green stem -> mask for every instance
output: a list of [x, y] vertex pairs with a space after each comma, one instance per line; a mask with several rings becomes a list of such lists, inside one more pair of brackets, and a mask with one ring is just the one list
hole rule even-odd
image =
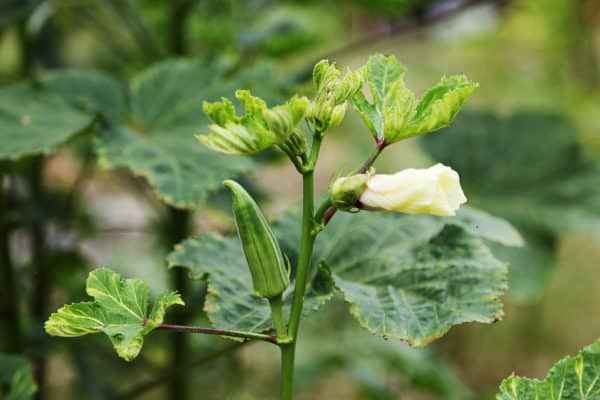
[[31, 78], [33, 73], [34, 63], [34, 56], [32, 46], [32, 40], [27, 33], [26, 25], [26, 21], [24, 20], [19, 22], [17, 27], [18, 31], [18, 35], [20, 51], [20, 70], [22, 78]]
[[321, 204], [316, 212], [314, 220], [316, 224], [321, 224], [326, 213], [332, 205], [331, 198], [330, 200], [329, 195]]
[[282, 296], [280, 295], [269, 299], [272, 313], [272, 317], [278, 341], [279, 340], [285, 340], [287, 337], [287, 329], [284, 316], [283, 309], [283, 305]]
[[186, 38], [188, 17], [194, 5], [195, 0], [172, 0], [171, 5], [169, 26], [170, 44], [170, 49], [173, 54], [181, 56], [187, 53], [187, 42]]
[[297, 335], [307, 281], [314, 242], [315, 238], [312, 232], [313, 225], [314, 201], [314, 181], [313, 172], [311, 171], [303, 175], [303, 206], [302, 229], [300, 253], [295, 279], [296, 280], [292, 306], [290, 316], [289, 328], [288, 333], [295, 342]]
[[168, 330], [178, 332], [198, 333], [205, 334], [224, 336], [235, 338], [240, 338], [250, 340], [256, 340], [265, 341], [277, 344], [277, 338], [273, 336], [250, 332], [236, 331], [214, 328], [183, 325], [162, 324], [155, 328], [158, 330]]
[[311, 152], [311, 156], [308, 165], [308, 169], [303, 175], [303, 205], [302, 228], [300, 251], [298, 266], [295, 279], [296, 280], [290, 317], [288, 332], [291, 342], [281, 346], [282, 367], [281, 384], [281, 400], [291, 400], [293, 397], [293, 390], [295, 351], [298, 333], [299, 324], [303, 306], [303, 302], [305, 293], [315, 237], [312, 232], [314, 225], [314, 178], [313, 171], [318, 155], [321, 140], [315, 137]]
[[[168, 212], [167, 223], [168, 245], [171, 248], [183, 240], [188, 236], [190, 229], [192, 215], [190, 211], [169, 207]], [[186, 364], [188, 357], [188, 343], [186, 335], [173, 335], [171, 346], [171, 368], [175, 368], [179, 365]], [[176, 268], [171, 271], [172, 287], [185, 297], [188, 293], [186, 271], [182, 268]], [[173, 379], [169, 387], [169, 398], [180, 399], [186, 398], [186, 383], [184, 377], [180, 376]], [[185, 309], [180, 308], [173, 315], [174, 321], [178, 324], [186, 325], [188, 319], [188, 314]]]
[[295, 359], [295, 349], [296, 344], [295, 341], [281, 346], [281, 400], [293, 400], [293, 390]]

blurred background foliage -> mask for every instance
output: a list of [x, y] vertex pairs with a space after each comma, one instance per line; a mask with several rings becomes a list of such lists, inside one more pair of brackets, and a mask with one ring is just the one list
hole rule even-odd
[[[277, 352], [263, 344], [239, 344], [214, 337], [157, 334], [150, 337], [139, 359], [129, 365], [116, 357], [105, 338], [48, 339], [41, 324], [57, 306], [84, 298], [84, 280], [90, 268], [107, 265], [127, 276], [142, 278], [157, 291], [172, 287], [184, 292], [188, 311], [168, 316], [173, 320], [207, 324], [201, 311], [205, 287], [165, 268], [164, 257], [173, 245], [191, 234], [211, 230], [232, 232], [229, 200], [219, 189], [219, 167], [237, 175], [260, 197], [273, 219], [300, 200], [298, 176], [274, 151], [251, 160], [225, 160], [204, 150], [193, 138], [205, 122], [200, 102], [230, 95], [239, 87], [250, 88], [275, 105], [292, 92], [311, 93], [310, 72], [315, 61], [327, 57], [343, 68], [361, 66], [372, 52], [395, 54], [408, 68], [407, 83], [419, 93], [445, 74], [464, 73], [481, 85], [455, 123], [441, 132], [395, 146], [378, 161], [378, 171], [384, 172], [441, 161], [457, 169], [471, 204], [507, 218], [521, 230], [528, 243], [522, 250], [494, 248], [497, 257], [511, 262], [510, 290], [505, 299], [505, 319], [491, 326], [469, 324], [457, 328], [426, 349], [411, 349], [401, 343], [373, 338], [346, 316], [342, 298], [330, 303], [303, 325], [298, 364], [299, 399], [491, 399], [501, 379], [512, 372], [538, 378], [556, 361], [600, 337], [600, 322], [596, 317], [600, 223], [600, 3], [594, 0], [421, 0], [287, 1], [259, 0], [0, 0], [0, 346], [0, 398], [30, 399], [35, 378], [38, 399], [185, 399], [201, 393], [204, 399], [271, 399], [278, 382]], [[327, 137], [317, 173], [317, 188], [323, 192], [332, 176], [364, 160], [372, 148], [370, 135], [356, 114], [350, 112], [344, 123]]]

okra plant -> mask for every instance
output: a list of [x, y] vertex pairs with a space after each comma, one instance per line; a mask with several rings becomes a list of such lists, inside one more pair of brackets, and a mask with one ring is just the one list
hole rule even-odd
[[[198, 145], [233, 156], [249, 156], [274, 147], [285, 154], [302, 177], [302, 210], [292, 209], [271, 225], [252, 196], [234, 179], [222, 182], [231, 192], [238, 237], [227, 237], [211, 232], [182, 241], [167, 258], [169, 268], [187, 268], [190, 278], [208, 281], [208, 292], [204, 309], [213, 327], [165, 324], [164, 319], [168, 307], [185, 304], [178, 292], [162, 294], [151, 304], [149, 286], [137, 279], [122, 279], [118, 274], [102, 267], [90, 273], [86, 292], [93, 300], [64, 306], [49, 317], [45, 327], [48, 335], [72, 337], [101, 332], [108, 336], [119, 356], [130, 362], [140, 353], [145, 336], [156, 329], [218, 335], [235, 340], [257, 340], [281, 349], [281, 400], [292, 400], [295, 357], [302, 319], [340, 292], [360, 326], [385, 339], [396, 338], [420, 347], [445, 334], [454, 325], [469, 322], [491, 323], [503, 317], [500, 297], [506, 289], [506, 264], [493, 257], [486, 245], [487, 240], [507, 246], [521, 246], [522, 240], [518, 232], [505, 221], [464, 205], [467, 200], [456, 171], [440, 163], [425, 169], [408, 169], [392, 174], [377, 174], [373, 165], [381, 153], [396, 142], [435, 131], [449, 124], [478, 85], [463, 76], [444, 77], [418, 100], [404, 84], [404, 67], [392, 56], [374, 55], [362, 68], [342, 74], [334, 64], [325, 60], [317, 63], [312, 74], [316, 93], [312, 99], [296, 95], [283, 104], [272, 107], [243, 88], [235, 92], [244, 114], [229, 99], [203, 104], [203, 110], [213, 123], [197, 135]], [[332, 179], [328, 193], [316, 199], [313, 176], [318, 164], [320, 148], [330, 129], [342, 123], [350, 103], [359, 114], [374, 140], [372, 155], [345, 176]]]

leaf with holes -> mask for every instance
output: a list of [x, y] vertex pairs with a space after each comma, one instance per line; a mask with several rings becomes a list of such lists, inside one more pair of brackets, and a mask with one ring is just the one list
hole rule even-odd
[[524, 378], [513, 375], [503, 381], [500, 387], [500, 392], [496, 395], [496, 400], [534, 400], [541, 399], [564, 400], [595, 400], [600, 398], [600, 339], [592, 344], [584, 348], [580, 353], [573, 357], [566, 357], [552, 367], [545, 379], [541, 380]]
[[133, 360], [139, 353], [143, 344], [144, 337], [162, 323], [167, 308], [173, 305], [184, 305], [181, 297], [175, 292], [158, 296], [151, 309], [149, 300], [150, 290], [147, 284], [140, 280], [134, 279], [121, 279], [120, 275], [107, 269], [97, 269], [90, 273], [87, 282], [86, 291], [88, 295], [94, 297], [94, 301], [82, 302], [64, 306], [56, 312], [51, 315], [45, 325], [46, 332], [51, 336], [73, 337], [102, 332], [108, 336], [119, 356], [128, 361]]
[[59, 145], [75, 134], [84, 130], [91, 124], [94, 116], [74, 108], [60, 97], [50, 91], [35, 87], [31, 84], [23, 82], [9, 85], [0, 88], [0, 144], [0, 159], [16, 160], [25, 156], [39, 154], [50, 154]]

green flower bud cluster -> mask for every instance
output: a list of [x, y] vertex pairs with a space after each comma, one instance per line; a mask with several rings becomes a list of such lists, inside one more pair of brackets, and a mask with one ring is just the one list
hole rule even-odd
[[327, 60], [323, 60], [315, 65], [313, 72], [313, 80], [317, 93], [315, 98], [310, 104], [307, 111], [307, 118], [315, 127], [319, 132], [323, 132], [327, 129], [339, 125], [344, 118], [347, 106], [346, 100], [350, 99], [355, 94], [362, 88], [363, 80], [361, 71], [349, 72], [341, 79], [341, 73], [335, 66]]
[[211, 103], [204, 102], [203, 107], [204, 111], [213, 122], [209, 127], [211, 133], [207, 135], [197, 135], [198, 140], [213, 150], [232, 155], [243, 155], [254, 154], [274, 145], [284, 145], [290, 138], [295, 130], [303, 119], [309, 103], [308, 99], [295, 96], [283, 105], [268, 108], [265, 102], [261, 99], [251, 95], [249, 90], [238, 90], [235, 94], [246, 112], [242, 117], [237, 115], [233, 103], [224, 97], [220, 102]]
[[232, 193], [234, 215], [238, 233], [251, 275], [255, 294], [260, 297], [273, 298], [282, 294], [290, 283], [283, 256], [277, 240], [262, 212], [254, 200], [241, 185], [232, 180], [226, 180], [224, 184]]

